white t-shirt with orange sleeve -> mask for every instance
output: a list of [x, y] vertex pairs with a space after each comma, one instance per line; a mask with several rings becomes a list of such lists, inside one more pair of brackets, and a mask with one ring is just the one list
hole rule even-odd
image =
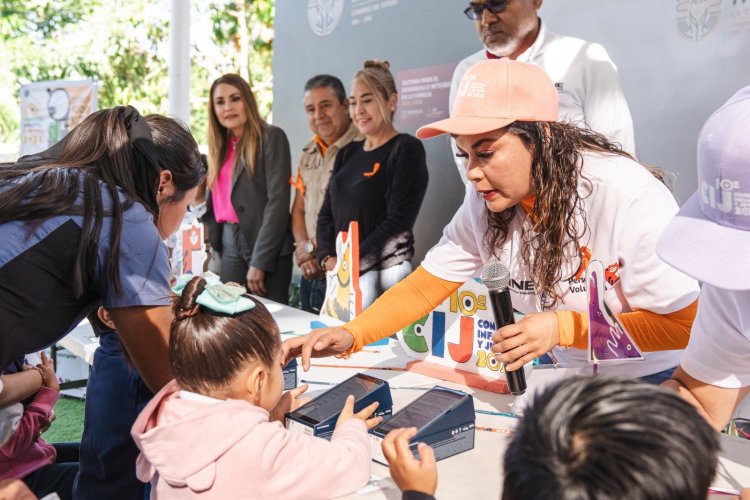
[[[614, 314], [645, 309], [658, 314], [668, 314], [685, 308], [696, 300], [700, 292], [697, 281], [669, 266], [656, 255], [655, 245], [663, 229], [678, 211], [678, 205], [671, 192], [642, 165], [621, 155], [584, 154], [582, 173], [578, 188], [588, 228], [581, 241], [591, 259], [598, 259], [612, 274], [613, 283], [605, 293], [605, 300]], [[427, 255], [422, 265], [428, 272], [444, 280], [462, 282], [479, 276], [485, 263], [496, 260], [504, 264], [511, 272], [510, 290], [514, 308], [525, 314], [542, 311], [529, 270], [521, 257], [521, 236], [525, 224], [530, 224], [524, 210], [519, 206], [510, 224], [506, 240], [494, 257], [484, 242], [487, 223], [484, 201], [470, 188], [462, 205], [446, 228], [440, 241]], [[578, 274], [580, 266], [579, 250], [569, 246], [566, 250], [568, 257], [562, 269], [563, 280], [557, 285], [561, 298], [555, 309], [588, 312], [588, 298], [584, 273]], [[646, 361], [603, 365], [600, 372], [640, 377], [659, 372], [679, 364], [683, 350], [645, 353]], [[560, 363], [586, 364], [586, 350], [558, 347], [553, 350]], [[579, 213], [577, 224], [583, 228], [583, 221]]]

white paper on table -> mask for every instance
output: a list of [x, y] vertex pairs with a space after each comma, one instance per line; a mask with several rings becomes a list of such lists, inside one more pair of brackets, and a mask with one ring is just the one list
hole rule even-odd
[[745, 487], [750, 487], [750, 440], [745, 439], [724, 434], [719, 434], [720, 438], [721, 450], [719, 454], [719, 463], [716, 477], [711, 486], [720, 489], [730, 489], [738, 492]]
[[372, 474], [368, 484], [355, 492], [359, 495], [366, 495], [377, 491], [382, 490], [390, 489], [395, 487], [395, 485], [390, 478], [383, 478]]

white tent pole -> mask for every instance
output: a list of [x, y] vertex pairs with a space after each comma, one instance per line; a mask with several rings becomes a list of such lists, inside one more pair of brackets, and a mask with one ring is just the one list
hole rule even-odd
[[190, 115], [189, 97], [190, 65], [190, 0], [170, 0], [170, 15], [169, 34], [170, 56], [168, 63], [169, 87], [168, 91], [169, 115], [188, 124]]

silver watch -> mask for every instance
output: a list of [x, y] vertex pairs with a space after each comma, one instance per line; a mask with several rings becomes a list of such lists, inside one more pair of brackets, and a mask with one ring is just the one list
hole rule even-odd
[[310, 240], [308, 240], [305, 244], [304, 249], [307, 253], [314, 254], [315, 248], [313, 242]]

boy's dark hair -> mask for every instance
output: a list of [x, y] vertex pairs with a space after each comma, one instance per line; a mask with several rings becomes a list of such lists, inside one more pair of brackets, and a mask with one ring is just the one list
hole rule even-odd
[[538, 393], [519, 424], [504, 457], [505, 476], [502, 499], [603, 499], [704, 500], [717, 470], [719, 443], [717, 434], [690, 404], [676, 394], [632, 378], [597, 376], [568, 378]]
[[306, 92], [315, 88], [330, 87], [334, 92], [340, 103], [344, 103], [346, 99], [346, 92], [340, 79], [334, 76], [326, 74], [319, 74], [309, 79], [306, 83], [304, 89]]
[[255, 308], [235, 315], [228, 315], [197, 305], [196, 300], [205, 289], [206, 281], [201, 277], [194, 277], [186, 286], [174, 306], [175, 319], [172, 324], [169, 346], [170, 365], [177, 381], [182, 388], [191, 391], [201, 393], [225, 389], [247, 361], [256, 360], [271, 368], [281, 345], [279, 329], [271, 315], [262, 303], [255, 301]]

